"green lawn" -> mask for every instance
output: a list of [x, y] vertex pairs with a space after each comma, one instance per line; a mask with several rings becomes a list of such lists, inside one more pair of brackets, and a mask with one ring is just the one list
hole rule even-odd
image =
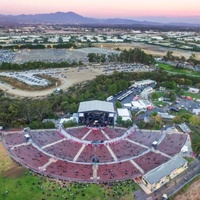
[[157, 99], [151, 99], [155, 105], [160, 107], [164, 107], [168, 104], [166, 102], [162, 101], [158, 101], [158, 99], [159, 98], [161, 97], [165, 97], [166, 96], [165, 92], [161, 91], [157, 91], [153, 93], [156, 93], [158, 97], [158, 98], [157, 97]]
[[153, 102], [156, 106], [161, 107], [165, 107], [167, 105], [166, 102], [162, 101], [154, 100]]
[[35, 176], [30, 172], [26, 170], [25, 174], [18, 178], [4, 178], [0, 175], [0, 199], [7, 200], [40, 200], [45, 199], [52, 200], [56, 199], [57, 200], [62, 200], [65, 196], [69, 200], [74, 200], [72, 199], [81, 200], [89, 200], [93, 198], [95, 200], [100, 200], [105, 199], [114, 200], [118, 198], [125, 200], [133, 199], [133, 191], [139, 188], [139, 186], [135, 184], [133, 180], [130, 180], [122, 182], [116, 182], [109, 185], [97, 184], [91, 184], [71, 183], [62, 187], [53, 181], [49, 181], [44, 177], [39, 176]]
[[189, 162], [189, 163], [193, 161], [195, 159], [192, 157], [185, 157], [183, 158]]
[[173, 66], [167, 64], [161, 63], [160, 64], [159, 62], [158, 67], [166, 71], [177, 73], [185, 74], [187, 75], [200, 76], [200, 72], [196, 72], [188, 69], [179, 69]]
[[179, 112], [171, 111], [169, 112], [173, 115], [183, 116], [187, 114], [192, 116], [192, 115], [189, 111], [184, 109], [180, 109]]

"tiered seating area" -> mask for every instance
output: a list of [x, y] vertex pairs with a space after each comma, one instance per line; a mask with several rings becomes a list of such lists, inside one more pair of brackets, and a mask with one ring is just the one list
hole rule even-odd
[[64, 161], [58, 160], [57, 162], [53, 163], [47, 167], [45, 173], [56, 178], [56, 177], [68, 180], [85, 181], [91, 181], [90, 177], [91, 178], [93, 176], [92, 165], [85, 165], [69, 163]]
[[100, 146], [86, 146], [83, 151], [79, 157], [77, 161], [80, 162], [92, 162], [92, 159], [95, 155], [98, 158], [100, 163], [110, 162], [114, 160], [113, 159], [111, 155], [106, 146], [102, 145], [98, 145]]
[[5, 134], [4, 137], [6, 145], [10, 146], [11, 144], [11, 146], [21, 144], [27, 141], [25, 141], [24, 133], [22, 132], [17, 132], [15, 133]]
[[99, 165], [98, 168], [98, 176], [100, 181], [112, 181], [128, 179], [137, 177], [141, 175], [141, 174], [137, 168], [135, 168], [135, 167], [130, 161], [126, 161], [126, 162], [114, 164], [104, 165]]
[[13, 148], [12, 152], [17, 158], [21, 160], [21, 162], [29, 167], [30, 167], [37, 170], [38, 167], [42, 166], [46, 163], [48, 162], [50, 157], [45, 154], [37, 149], [31, 145], [26, 145], [24, 146], [14, 147], [14, 150]]
[[113, 151], [119, 160], [120, 160], [136, 156], [140, 155], [142, 153], [148, 149], [145, 148], [140, 146], [124, 140], [120, 140], [120, 141], [113, 143], [110, 144], [110, 146]]
[[[78, 128], [65, 129], [69, 134], [80, 139], [80, 140], [72, 138], [68, 139], [59, 132], [46, 130], [47, 131], [31, 131], [30, 133], [31, 137], [30, 144], [25, 143], [24, 133], [20, 132], [2, 134], [2, 140], [13, 157], [18, 162], [40, 173], [59, 179], [76, 181], [93, 182], [93, 171], [92, 164], [98, 160], [99, 162], [97, 173], [98, 178], [97, 179], [98, 182], [123, 180], [141, 176], [141, 172], [136, 168], [130, 160], [132, 159], [146, 173], [169, 160], [169, 158], [161, 154], [149, 150], [155, 140], [159, 141], [160, 138], [164, 138], [158, 146], [157, 148], [159, 151], [172, 156], [180, 152], [187, 139], [188, 134], [170, 134], [166, 133], [166, 136], [158, 132], [141, 130], [134, 132], [125, 139], [119, 138], [125, 133], [126, 129], [111, 128], [107, 128], [92, 130], [85, 139], [81, 139], [92, 129], [85, 127]], [[114, 140], [108, 140], [102, 131], [103, 131], [112, 139], [117, 138]], [[104, 142], [99, 140], [106, 140]], [[144, 144], [147, 148], [143, 147]], [[96, 174], [94, 170], [94, 176]]]
[[81, 143], [76, 142], [73, 140], [66, 140], [61, 142], [60, 142], [50, 146], [44, 149], [44, 151], [50, 154], [59, 158], [64, 159], [71, 160], [71, 162], [74, 158], [74, 157], [80, 149], [82, 145]]
[[152, 146], [152, 144], [155, 140], [158, 141], [161, 136], [161, 133], [150, 131], [145, 131], [139, 130], [141, 131], [136, 131], [132, 133], [128, 136], [128, 140], [129, 139], [136, 142], [147, 146], [150, 147]]
[[112, 139], [116, 138], [117, 137], [121, 137], [126, 131], [126, 129], [118, 128], [109, 128], [107, 127], [102, 130]]
[[171, 156], [172, 156], [180, 152], [182, 147], [183, 147], [186, 141], [187, 137], [187, 135], [183, 134], [167, 134], [163, 140], [157, 148], [158, 150], [167, 154]]
[[59, 132], [55, 131], [51, 131], [47, 130], [48, 131], [32, 131], [29, 133], [33, 142], [40, 147], [47, 145], [51, 143], [55, 142], [64, 138], [64, 136], [62, 136]]
[[85, 139], [86, 140], [90, 141], [99, 140], [103, 140], [103, 141], [108, 139], [103, 135], [104, 134], [100, 131], [102, 130], [97, 129], [93, 129]]
[[152, 152], [149, 152], [139, 157], [134, 159], [134, 160], [145, 172], [145, 173], [151, 170], [168, 161], [169, 159], [169, 158], [157, 153], [155, 153], [151, 151]]
[[69, 128], [65, 130], [66, 132], [74, 137], [81, 139], [82, 139], [85, 134], [87, 134], [87, 133], [90, 129], [86, 127], [79, 127], [75, 128]]

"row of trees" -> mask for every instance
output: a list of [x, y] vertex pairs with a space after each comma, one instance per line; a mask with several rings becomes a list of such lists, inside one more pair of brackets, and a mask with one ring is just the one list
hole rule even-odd
[[124, 62], [128, 63], [137, 62], [141, 63], [148, 64], [148, 65], [154, 62], [154, 60], [153, 56], [145, 53], [145, 52], [138, 48], [134, 48], [136, 49], [131, 49], [122, 51], [120, 55], [119, 56], [119, 60], [120, 62]]
[[[163, 56], [163, 59], [166, 61], [176, 61], [183, 62], [187, 61], [194, 64], [195, 65], [200, 64], [200, 63], [199, 59], [198, 61], [195, 54], [194, 53], [190, 55], [192, 56], [189, 57], [189, 59], [187, 59], [183, 56], [175, 56], [173, 55], [173, 51], [167, 51], [166, 55]], [[177, 66], [177, 68], [181, 68], [179, 64], [177, 64], [176, 68]]]
[[106, 54], [100, 54], [96, 53], [98, 54], [92, 53], [90, 53], [86, 56], [88, 57], [88, 61], [91, 62], [102, 63], [106, 62]]
[[48, 63], [46, 62], [36, 61], [34, 62], [28, 62], [20, 64], [15, 63], [11, 63], [3, 62], [0, 66], [0, 70], [27, 70], [40, 69], [55, 68], [59, 68], [70, 67], [82, 65], [82, 63], [81, 61], [75, 62], [70, 63], [66, 61], [62, 62], [58, 62]]
[[29, 43], [25, 44], [12, 45], [6, 46], [0, 46], [0, 49], [16, 49], [14, 50], [21, 49], [38, 49], [53, 48], [58, 48], [56, 49], [64, 48], [68, 48], [66, 49], [73, 48], [79, 48], [75, 43], [71, 42], [67, 43], [63, 43], [53, 44], [48, 44], [50, 45], [36, 43], [34, 44], [27, 44]]
[[[127, 88], [131, 83], [130, 81], [136, 80], [136, 81], [144, 79], [152, 79], [158, 82], [158, 84], [161, 79], [167, 81], [165, 80], [171, 81], [182, 77], [175, 75], [169, 75], [165, 72], [161, 71], [154, 72], [150, 72], [144, 73], [145, 72], [131, 73], [123, 73], [115, 72], [111, 75], [107, 76], [103, 75], [98, 76], [97, 78], [84, 84], [80, 84], [74, 87], [69, 88], [67, 92], [63, 92], [63, 94], [53, 94], [45, 99], [38, 100], [24, 99], [11, 99], [4, 96], [4, 91], [0, 92], [0, 124], [6, 127], [17, 127], [26, 126], [32, 124], [36, 127], [39, 127], [42, 120], [46, 118], [55, 118], [58, 112], [70, 113], [77, 112], [79, 104], [82, 101], [92, 100], [96, 99], [101, 100], [105, 100], [107, 97]], [[193, 85], [196, 82], [200, 82], [200, 78], [196, 77], [186, 77], [191, 80]], [[115, 105], [118, 107], [121, 105]]]
[[148, 65], [154, 62], [154, 59], [152, 55], [149, 55], [145, 53], [145, 52], [138, 48], [134, 48], [136, 49], [123, 50], [120, 54], [112, 53], [108, 55], [102, 54], [89, 53], [87, 57], [88, 57], [89, 61], [89, 62], [93, 62], [104, 63], [106, 60], [110, 62], [118, 62], [131, 63], [136, 62], [141, 63], [148, 64]]

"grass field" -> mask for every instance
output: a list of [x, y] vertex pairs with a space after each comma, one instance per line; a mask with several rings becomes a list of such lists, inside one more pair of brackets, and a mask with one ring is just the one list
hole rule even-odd
[[154, 104], [155, 105], [159, 107], [164, 107], [168, 104], [167, 103], [163, 101], [159, 101], [157, 100], [161, 97], [165, 97], [166, 96], [165, 92], [161, 91], [157, 91], [154, 93], [156, 93], [158, 98], [154, 99], [152, 99], [152, 100]]
[[192, 116], [192, 115], [189, 111], [184, 109], [180, 109], [179, 112], [171, 111], [169, 112], [173, 115], [178, 116], [183, 116], [188, 115]]
[[133, 180], [130, 180], [122, 182], [116, 182], [108, 184], [89, 184], [62, 182], [58, 180], [53, 180], [43, 176], [35, 174], [32, 172], [17, 165], [8, 155], [0, 140], [0, 199], [5, 200], [61, 200], [65, 199], [72, 200], [103, 200], [101, 199], [110, 200], [117, 200], [115, 199], [124, 200], [133, 200], [133, 192], [139, 188], [139, 186], [135, 184]]
[[74, 199], [79, 200], [88, 200], [92, 199], [97, 200], [105, 199], [114, 200], [116, 199], [131, 200], [133, 199], [133, 191], [138, 188], [132, 180], [127, 181], [123, 182], [113, 183], [109, 185], [107, 184], [91, 184], [71, 183], [67, 183], [57, 182], [53, 181], [41, 176], [36, 176], [30, 171], [26, 170], [22, 176], [18, 177], [10, 177], [4, 178], [1, 174], [0, 179], [0, 199], [15, 200], [26, 200], [53, 199], [51, 200], [58, 199], [64, 199], [66, 198], [72, 200]]
[[160, 64], [159, 62], [158, 67], [166, 71], [174, 73], [178, 73], [187, 75], [200, 76], [200, 72], [196, 72], [188, 69], [178, 69], [175, 67], [167, 64], [161, 63]]
[[200, 99], [200, 94], [191, 93], [186, 91], [184, 91], [184, 95], [187, 96], [191, 96], [191, 97], [196, 99]]

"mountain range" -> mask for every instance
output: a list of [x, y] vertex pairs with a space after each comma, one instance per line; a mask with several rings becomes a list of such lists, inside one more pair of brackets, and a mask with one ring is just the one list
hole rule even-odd
[[103, 19], [99, 19], [95, 18], [85, 17], [73, 12], [58, 12], [54, 13], [44, 14], [24, 15], [25, 14], [19, 15], [0, 15], [0, 25], [5, 24], [3, 25], [10, 24], [42, 24], [40, 23], [47, 24], [47, 23], [54, 24], [74, 24], [79, 25], [88, 24], [92, 24], [113, 25], [122, 24], [125, 25], [134, 25], [155, 26], [169, 25], [176, 26], [196, 26], [200, 27], [200, 22], [199, 24], [183, 23], [162, 23], [147, 21], [141, 20], [143, 21], [128, 19], [115, 18]]

